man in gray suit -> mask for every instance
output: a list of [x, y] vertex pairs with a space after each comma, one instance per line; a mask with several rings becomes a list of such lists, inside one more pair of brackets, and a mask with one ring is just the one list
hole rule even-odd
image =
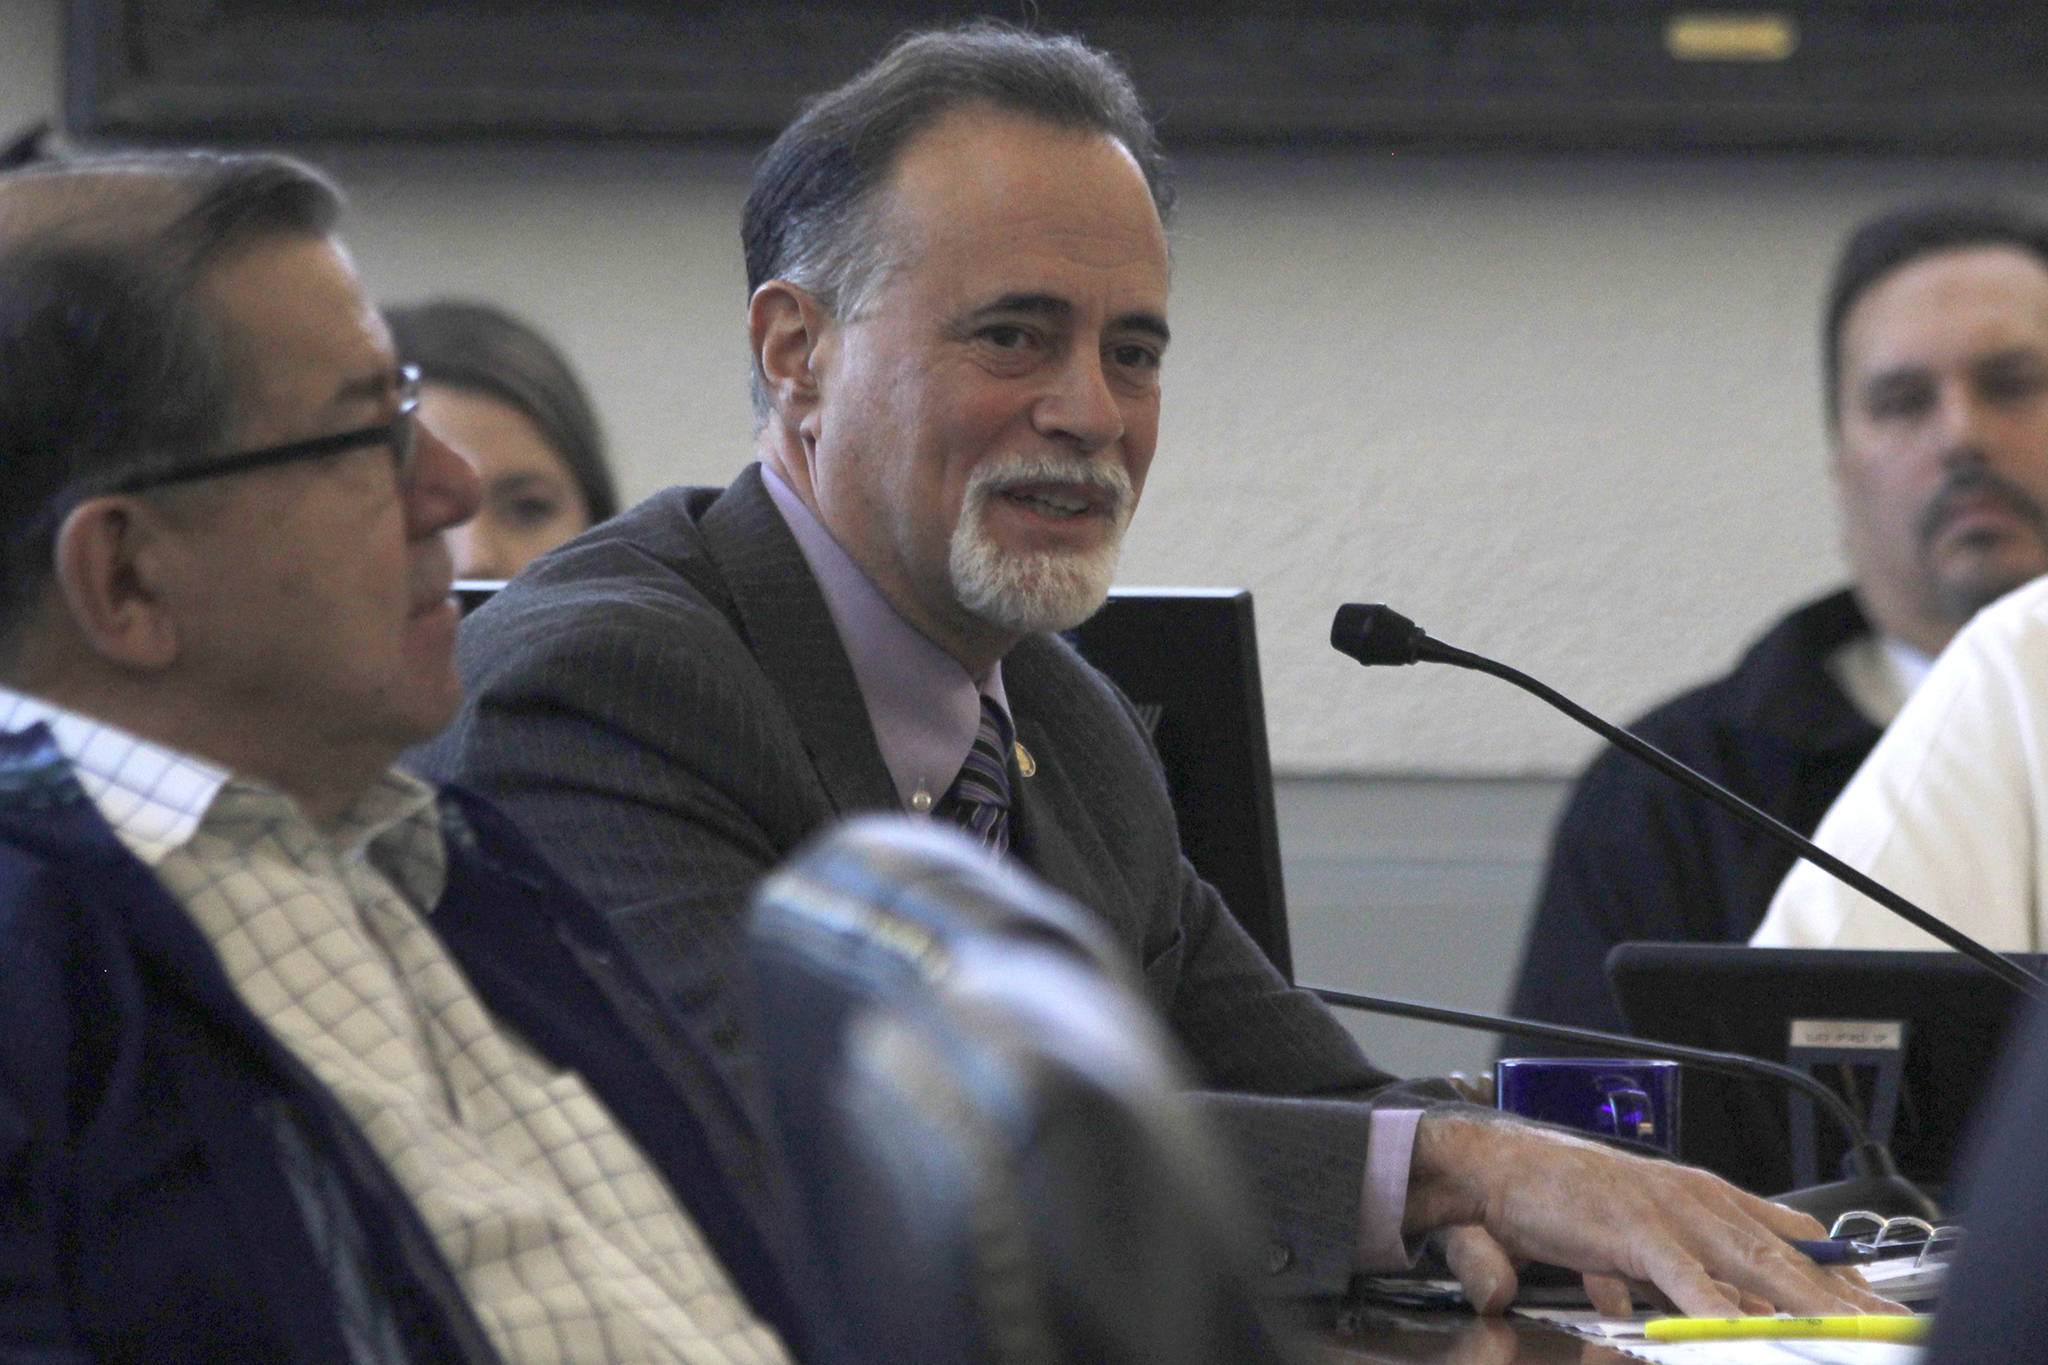
[[1319, 1002], [1279, 977], [1181, 855], [1158, 761], [1129, 705], [1053, 636], [1099, 607], [1154, 450], [1166, 326], [1168, 189], [1154, 136], [1122, 71], [1080, 43], [981, 27], [908, 39], [862, 76], [813, 104], [764, 158], [745, 215], [759, 460], [726, 489], [672, 489], [541, 561], [471, 620], [459, 656], [473, 699], [424, 763], [500, 799], [614, 920], [742, 1079], [747, 1069], [746, 1023], [733, 1006], [740, 919], [753, 882], [834, 818], [878, 808], [955, 819], [1100, 915], [1141, 964], [1149, 992], [1194, 1063], [1216, 1120], [1245, 1156], [1268, 1216], [1275, 1281], [1299, 1293], [1341, 1289], [1353, 1269], [1406, 1263], [1405, 1240], [1436, 1229], [1474, 1300], [1496, 1308], [1514, 1291], [1513, 1257], [1579, 1267], [1604, 1305], [1616, 1306], [1626, 1281], [1654, 1283], [1689, 1312], [1727, 1312], [1763, 1301], [1801, 1312], [1845, 1311], [1879, 1302], [1784, 1245], [1818, 1226], [1695, 1171], [1640, 1160], [1452, 1103], [1433, 1086], [1404, 1087], [1370, 1065]]

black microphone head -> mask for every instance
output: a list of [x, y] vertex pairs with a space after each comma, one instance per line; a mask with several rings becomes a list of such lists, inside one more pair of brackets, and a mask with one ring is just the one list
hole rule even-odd
[[1383, 604], [1352, 604], [1341, 605], [1335, 615], [1331, 630], [1331, 645], [1366, 666], [1414, 664], [1422, 657], [1422, 646], [1428, 636], [1420, 626]]

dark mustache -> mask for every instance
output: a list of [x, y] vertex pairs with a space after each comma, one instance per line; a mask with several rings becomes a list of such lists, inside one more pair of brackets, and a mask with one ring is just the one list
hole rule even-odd
[[1927, 546], [1956, 511], [1956, 504], [1967, 498], [1988, 498], [2027, 521], [2037, 532], [2048, 536], [2048, 514], [2034, 498], [2022, 489], [1984, 465], [1971, 463], [1958, 467], [1944, 481], [1921, 515], [1916, 528], [1920, 543]]

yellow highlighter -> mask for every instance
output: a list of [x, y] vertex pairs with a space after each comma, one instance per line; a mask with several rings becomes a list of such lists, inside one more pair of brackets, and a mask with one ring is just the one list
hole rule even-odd
[[1910, 1314], [1805, 1317], [1760, 1316], [1732, 1318], [1667, 1317], [1648, 1320], [1643, 1329], [1650, 1341], [1680, 1342], [1721, 1340], [1814, 1338], [1912, 1343], [1923, 1341], [1932, 1322], [1930, 1317]]

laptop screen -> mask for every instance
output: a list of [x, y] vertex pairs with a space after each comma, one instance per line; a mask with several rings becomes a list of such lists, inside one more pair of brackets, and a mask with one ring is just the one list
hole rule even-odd
[[[1890, 1145], [1902, 1173], [1940, 1197], [1969, 1117], [1990, 1077], [2008, 1029], [2024, 1004], [2018, 994], [1957, 953], [1806, 949], [1759, 949], [1736, 945], [1629, 943], [1617, 946], [1606, 959], [1610, 988], [1632, 1033], [1643, 1038], [1728, 1051], [1784, 1063], [1795, 1036], [1810, 1048], [1852, 1038], [1854, 1031], [1829, 1026], [1830, 1021], [1872, 1025], [1867, 1032], [1883, 1040], [1897, 1024], [1903, 1047]], [[1785, 1086], [1713, 1075], [1688, 1067], [1683, 1083], [1680, 1155], [1761, 1194], [1780, 1193], [1794, 1184]], [[1877, 1067], [1832, 1063], [1814, 1065], [1814, 1075], [1841, 1090], [1859, 1113], [1867, 1112]], [[1813, 1130], [1819, 1180], [1836, 1179], [1845, 1142], [1823, 1117]], [[2039, 972], [2043, 958], [2022, 955], [2015, 959]]]

